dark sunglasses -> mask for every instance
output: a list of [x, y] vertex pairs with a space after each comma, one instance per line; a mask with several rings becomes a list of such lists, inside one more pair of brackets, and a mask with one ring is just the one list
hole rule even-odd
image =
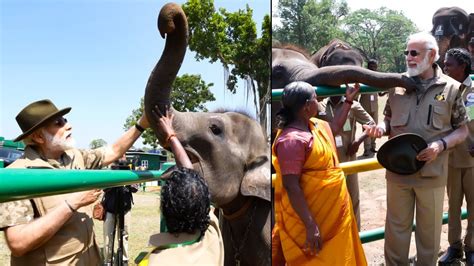
[[62, 126], [61, 127], [65, 125], [68, 122], [66, 118], [62, 117], [58, 117], [60, 118], [55, 118], [57, 119], [53, 120], [54, 125], [58, 126]]
[[405, 56], [408, 56], [409, 53], [412, 57], [415, 57], [419, 55], [421, 53], [415, 50], [409, 50], [411, 51], [406, 50], [403, 52]]
[[[415, 57], [421, 54], [422, 53], [416, 50], [406, 50], [403, 52], [405, 56], [408, 56], [409, 53], [412, 57]], [[428, 50], [432, 50], [430, 49], [425, 49]]]

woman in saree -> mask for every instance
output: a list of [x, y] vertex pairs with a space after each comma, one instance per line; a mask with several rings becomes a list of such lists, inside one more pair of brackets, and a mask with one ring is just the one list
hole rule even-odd
[[272, 147], [272, 162], [277, 174], [274, 199], [275, 209], [275, 225], [272, 235], [272, 257], [274, 266], [281, 261], [276, 253], [281, 250], [288, 265], [368, 265], [361, 244], [349, 194], [346, 186], [344, 174], [339, 165], [333, 135], [327, 122], [314, 118], [318, 111], [317, 97], [313, 87], [309, 84], [304, 82], [293, 82], [285, 87], [282, 96], [283, 107], [277, 114], [277, 118], [279, 131]]

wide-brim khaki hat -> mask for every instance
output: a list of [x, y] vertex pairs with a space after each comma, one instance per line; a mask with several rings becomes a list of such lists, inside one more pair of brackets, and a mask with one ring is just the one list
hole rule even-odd
[[405, 133], [396, 136], [390, 139], [382, 145], [377, 153], [377, 160], [383, 167], [392, 172], [402, 175], [408, 175], [413, 174], [420, 170], [426, 162], [417, 160], [416, 157], [419, 152], [427, 147], [427, 143], [420, 135], [412, 133]]
[[64, 115], [70, 112], [71, 106], [60, 110], [48, 99], [32, 102], [22, 110], [20, 112], [15, 118], [23, 133], [17, 137], [14, 141], [19, 141], [23, 139], [37, 129], [43, 126], [48, 122], [53, 119]]

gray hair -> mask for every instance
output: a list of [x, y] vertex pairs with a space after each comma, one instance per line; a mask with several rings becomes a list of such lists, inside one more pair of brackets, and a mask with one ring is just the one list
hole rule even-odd
[[25, 146], [34, 146], [38, 144], [32, 139], [32, 137], [30, 133], [29, 135], [22, 140], [22, 142], [23, 142]]
[[435, 62], [436, 60], [437, 62], [440, 57], [439, 52], [439, 48], [436, 40], [435, 37], [428, 32], [418, 32], [408, 36], [407, 40], [407, 44], [410, 42], [421, 42], [425, 43], [425, 45], [426, 49], [430, 49], [435, 51]]

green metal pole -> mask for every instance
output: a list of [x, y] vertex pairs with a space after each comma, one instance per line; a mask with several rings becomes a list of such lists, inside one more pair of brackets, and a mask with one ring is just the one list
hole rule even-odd
[[[340, 87], [320, 86], [314, 87], [316, 92], [318, 96], [327, 96], [344, 95], [346, 90], [346, 89], [345, 85], [344, 85]], [[360, 86], [360, 93], [364, 94], [365, 93], [369, 93], [386, 91], [388, 89], [381, 89], [372, 87], [362, 84]], [[273, 89], [272, 92], [272, 101], [279, 100], [281, 99], [281, 94], [282, 96], [283, 89]]]
[[[361, 241], [364, 245], [364, 243], [372, 242], [377, 240], [384, 239], [384, 227], [379, 227], [381, 228], [378, 228], [361, 232], [359, 234]], [[448, 221], [448, 213], [443, 213], [442, 223], [447, 225]], [[461, 219], [467, 219], [468, 214], [466, 209], [462, 209], [461, 215]], [[415, 222], [412, 227], [412, 231], [414, 231], [416, 227], [416, 226]]]
[[99, 170], [73, 170], [39, 169], [12, 169], [4, 168], [0, 170], [0, 202], [60, 194], [87, 190], [95, 188], [101, 189], [102, 188], [118, 186], [144, 182], [159, 179], [164, 170], [153, 171]]
[[[344, 85], [340, 87], [320, 86], [314, 87], [316, 92], [318, 96], [322, 96], [326, 97], [329, 96], [344, 95], [346, 89], [345, 85]], [[364, 84], [361, 84], [360, 91], [361, 94], [367, 93], [380, 92], [386, 91], [387, 89], [374, 88]], [[272, 101], [279, 100], [281, 99], [281, 94], [282, 96], [283, 89], [273, 89], [272, 92]], [[470, 79], [474, 80], [474, 75], [470, 75]]]

